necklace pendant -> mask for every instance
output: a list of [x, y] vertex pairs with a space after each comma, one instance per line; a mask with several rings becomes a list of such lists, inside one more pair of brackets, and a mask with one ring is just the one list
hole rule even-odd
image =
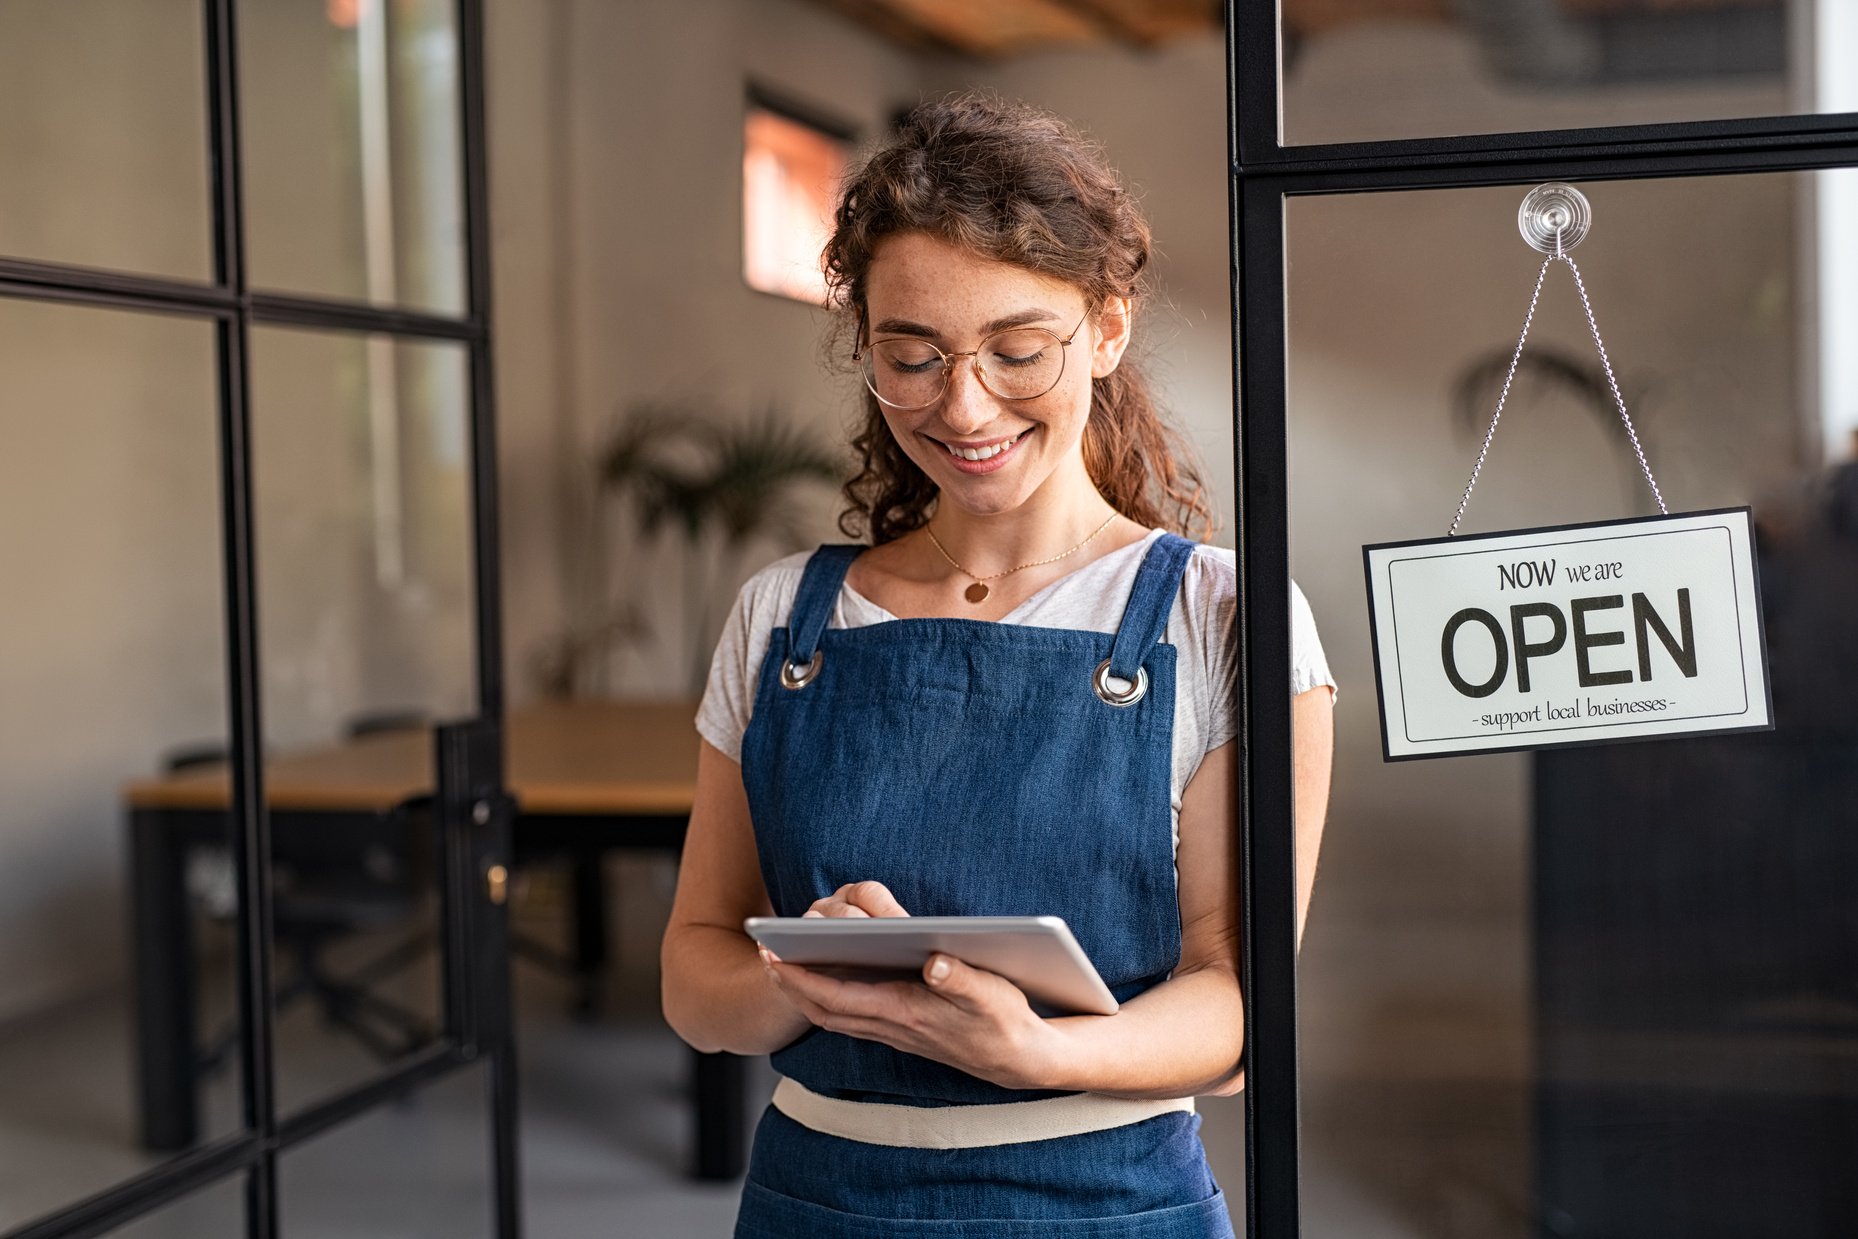
[[966, 590], [964, 596], [971, 604], [978, 604], [984, 601], [991, 592], [987, 584], [977, 581], [969, 586]]

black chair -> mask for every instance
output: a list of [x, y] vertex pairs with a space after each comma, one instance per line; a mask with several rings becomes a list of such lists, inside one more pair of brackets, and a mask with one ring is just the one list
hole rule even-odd
[[[275, 940], [288, 954], [294, 966], [275, 991], [274, 1004], [279, 1011], [303, 996], [313, 997], [328, 1024], [347, 1031], [385, 1062], [431, 1044], [437, 1033], [429, 1018], [377, 993], [374, 987], [407, 968], [430, 950], [435, 933], [424, 926], [363, 964], [338, 977], [328, 968], [324, 956], [335, 943], [357, 934], [392, 930], [422, 916], [424, 887], [431, 872], [432, 796], [420, 795], [406, 799], [355, 830], [349, 818], [349, 839], [336, 842], [336, 856], [303, 857], [295, 848], [288, 864], [274, 865], [273, 928]], [[360, 842], [359, 851], [341, 845]]]
[[[274, 1009], [281, 1010], [306, 996], [314, 999], [327, 1024], [347, 1031], [383, 1061], [397, 1058], [430, 1043], [437, 1033], [428, 1018], [376, 993], [373, 988], [419, 959], [431, 947], [433, 931], [423, 928], [354, 970], [339, 976], [328, 967], [327, 954], [337, 943], [358, 933], [390, 929], [418, 917], [423, 910], [423, 891], [431, 871], [431, 796], [410, 797], [373, 818], [344, 815], [324, 820], [294, 820], [273, 864], [272, 922], [274, 939], [290, 959], [288, 971], [273, 993]], [[238, 894], [229, 845], [196, 849], [186, 874], [191, 899], [209, 918], [226, 924], [237, 917]], [[225, 1064], [238, 1042], [239, 1026], [235, 1016], [197, 1053], [196, 1070], [205, 1076]], [[169, 773], [227, 760], [224, 746], [198, 745], [172, 751], [163, 762]]]
[[[571, 956], [520, 930], [511, 930], [510, 946], [513, 957], [522, 959], [556, 976], [581, 982], [583, 988], [577, 993], [574, 1010], [579, 1014], [591, 1016], [599, 1003], [587, 978], [582, 977], [576, 962]], [[413, 708], [390, 708], [356, 715], [347, 720], [346, 732], [350, 739], [421, 728], [429, 725], [430, 717], [424, 710]], [[573, 863], [572, 857], [562, 858]]]

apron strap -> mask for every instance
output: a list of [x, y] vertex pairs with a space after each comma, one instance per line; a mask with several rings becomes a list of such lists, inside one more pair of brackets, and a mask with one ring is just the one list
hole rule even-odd
[[1107, 667], [1108, 674], [1125, 681], [1135, 681], [1149, 650], [1162, 637], [1187, 564], [1196, 544], [1175, 534], [1165, 532], [1147, 551], [1138, 572], [1109, 656]]
[[834, 609], [843, 581], [852, 562], [866, 547], [859, 544], [822, 545], [807, 562], [790, 617], [788, 659], [793, 666], [805, 666], [811, 662]]

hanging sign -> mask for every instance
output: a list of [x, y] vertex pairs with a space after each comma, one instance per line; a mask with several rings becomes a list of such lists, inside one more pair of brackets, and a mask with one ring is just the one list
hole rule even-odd
[[[1586, 198], [1569, 185], [1539, 186], [1526, 197], [1517, 220], [1526, 242], [1546, 255], [1489, 428], [1446, 538], [1363, 547], [1385, 760], [1393, 760], [1717, 732], [1767, 730], [1773, 723], [1749, 508], [1669, 514], [1621, 395], [1578, 267], [1566, 251], [1586, 236], [1592, 216]], [[1570, 268], [1623, 430], [1662, 516], [1467, 536], [1457, 534], [1508, 398], [1548, 271], [1558, 261]]]
[[1748, 508], [1377, 545], [1364, 548], [1385, 757], [1389, 760], [1772, 727], [1772, 717]]

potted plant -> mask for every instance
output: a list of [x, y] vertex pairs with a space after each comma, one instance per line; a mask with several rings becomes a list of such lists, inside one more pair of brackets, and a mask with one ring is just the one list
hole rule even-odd
[[737, 587], [745, 554], [759, 540], [798, 550], [810, 541], [802, 492], [821, 485], [837, 485], [843, 469], [836, 453], [815, 431], [796, 424], [773, 405], [747, 417], [731, 418], [703, 403], [644, 403], [627, 408], [595, 456], [591, 503], [594, 533], [580, 542], [577, 567], [595, 586], [587, 591], [595, 600], [532, 655], [531, 669], [543, 691], [560, 697], [608, 689], [608, 662], [616, 650], [655, 639], [635, 581], [615, 595], [607, 584], [608, 542], [602, 535], [616, 514], [644, 550], [674, 538], [679, 579], [679, 630], [688, 641], [688, 686], [693, 693], [702, 689], [718, 616]]

